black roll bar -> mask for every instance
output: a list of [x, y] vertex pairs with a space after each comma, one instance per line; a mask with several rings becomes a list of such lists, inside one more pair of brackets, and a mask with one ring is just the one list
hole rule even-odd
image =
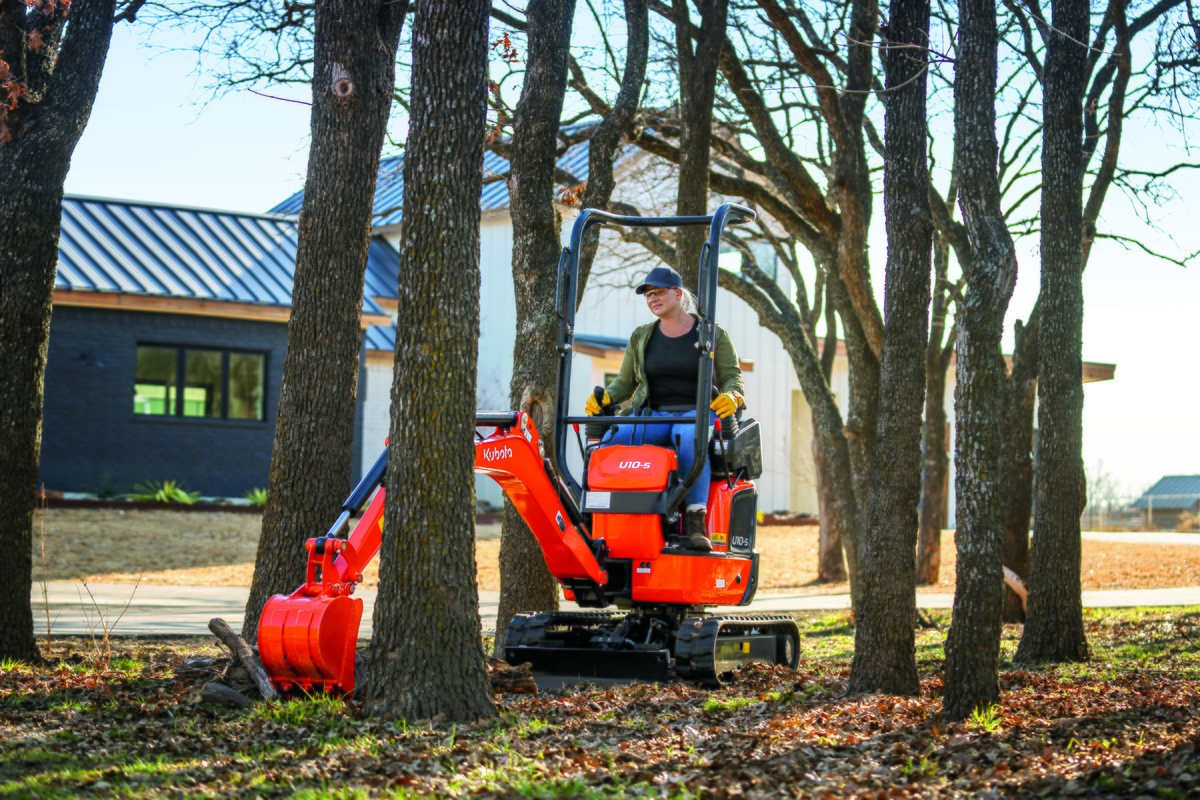
[[[566, 466], [566, 427], [581, 420], [596, 421], [591, 418], [569, 417], [568, 412], [578, 287], [579, 255], [584, 237], [593, 225], [610, 225], [633, 227], [672, 227], [709, 225], [709, 235], [701, 249], [697, 297], [699, 306], [698, 336], [699, 364], [694, 441], [695, 458], [689, 471], [667, 499], [666, 510], [669, 515], [677, 509], [706, 466], [710, 423], [707, 411], [712, 383], [716, 325], [715, 316], [720, 242], [726, 225], [753, 221], [757, 217], [753, 210], [737, 204], [721, 204], [713, 215], [673, 217], [634, 217], [617, 215], [594, 209], [585, 209], [574, 221], [568, 246], [562, 250], [558, 268], [556, 295], [559, 320], [554, 453], [551, 457], [554, 468], [578, 501], [583, 489]], [[617, 424], [662, 424], [646, 418], [621, 418]]]

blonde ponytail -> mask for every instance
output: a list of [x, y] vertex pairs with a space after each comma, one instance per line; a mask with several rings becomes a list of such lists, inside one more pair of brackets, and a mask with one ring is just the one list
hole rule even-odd
[[695, 315], [699, 316], [699, 307], [697, 298], [691, 291], [686, 288], [680, 287], [681, 295], [681, 304], [685, 312], [691, 315]]

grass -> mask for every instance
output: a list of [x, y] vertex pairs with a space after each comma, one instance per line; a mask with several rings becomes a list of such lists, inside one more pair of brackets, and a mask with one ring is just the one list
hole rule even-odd
[[993, 734], [1000, 732], [1002, 725], [1001, 708], [995, 704], [990, 704], [985, 706], [976, 707], [966, 723], [968, 730]]
[[753, 699], [745, 697], [711, 697], [704, 702], [703, 706], [703, 710], [710, 713], [726, 713], [746, 708], [755, 703]]

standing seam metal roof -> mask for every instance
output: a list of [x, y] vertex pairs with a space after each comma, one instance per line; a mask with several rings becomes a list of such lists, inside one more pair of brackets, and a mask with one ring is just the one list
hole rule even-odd
[[[383, 227], [399, 224], [402, 214], [404, 184], [403, 177], [403, 155], [382, 159], [379, 169], [374, 202], [373, 227]], [[483, 161], [484, 180], [493, 180], [484, 184], [481, 191], [481, 211], [493, 211], [508, 209], [510, 200], [507, 182], [497, 178], [510, 170], [508, 161], [489, 150], [485, 150]], [[589, 143], [585, 141], [570, 147], [557, 161], [557, 166], [582, 181], [586, 181], [588, 174]], [[271, 209], [271, 213], [296, 215], [300, 212], [303, 202], [303, 189]]]
[[1153, 509], [1158, 510], [1184, 510], [1194, 508], [1200, 500], [1200, 475], [1177, 475], [1163, 477], [1131, 504], [1131, 508], [1144, 509], [1149, 507], [1151, 498], [1153, 498]]
[[[298, 222], [293, 216], [245, 214], [68, 195], [64, 202], [55, 289], [151, 295], [284, 306], [290, 306], [298, 241]], [[380, 238], [373, 239], [369, 249], [363, 303], [364, 313], [386, 314], [373, 297], [395, 297], [399, 258], [395, 250]]]

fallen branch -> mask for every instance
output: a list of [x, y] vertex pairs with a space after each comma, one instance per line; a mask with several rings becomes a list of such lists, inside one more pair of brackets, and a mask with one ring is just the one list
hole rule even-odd
[[274, 700], [278, 695], [257, 656], [241, 636], [234, 632], [222, 618], [213, 618], [208, 625], [209, 629], [223, 642], [233, 655], [244, 667], [258, 689], [264, 700]]
[[233, 708], [250, 708], [254, 703], [243, 694], [227, 686], [214, 681], [206, 684], [200, 692], [200, 698], [208, 702]]

